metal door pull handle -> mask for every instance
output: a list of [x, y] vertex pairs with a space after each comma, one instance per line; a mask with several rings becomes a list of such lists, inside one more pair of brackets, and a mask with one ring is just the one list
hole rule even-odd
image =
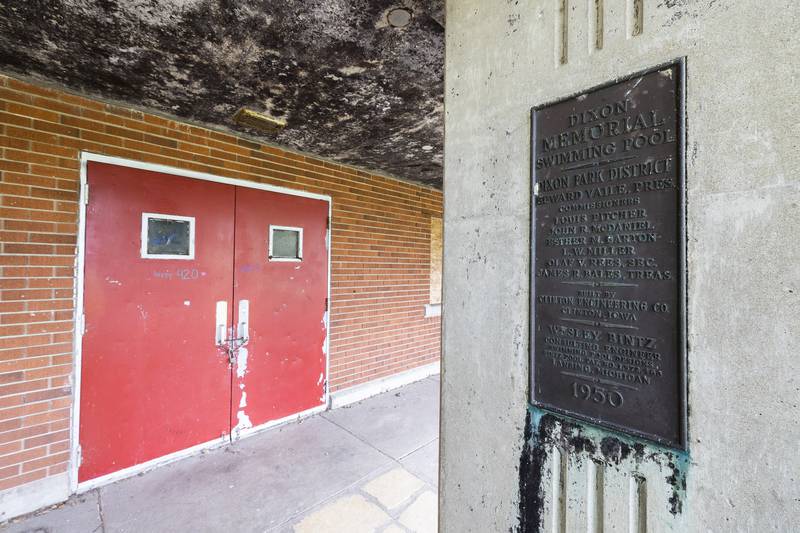
[[215, 342], [215, 346], [222, 346], [226, 344], [227, 318], [227, 301], [216, 301]]
[[249, 300], [240, 300], [239, 304], [238, 313], [239, 322], [235, 329], [232, 325], [229, 332], [227, 326], [227, 301], [217, 301], [216, 304], [215, 346], [224, 348], [228, 356], [229, 362], [232, 365], [236, 359], [236, 351], [246, 345], [249, 340], [248, 322], [249, 322]]
[[249, 300], [239, 300], [238, 317], [239, 320], [237, 328], [237, 334], [238, 338], [237, 341], [240, 342], [239, 347], [243, 346], [248, 342], [249, 338], [248, 324], [249, 322]]

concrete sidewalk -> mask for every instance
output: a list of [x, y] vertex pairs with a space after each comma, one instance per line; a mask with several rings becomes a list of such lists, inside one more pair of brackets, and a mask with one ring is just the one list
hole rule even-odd
[[439, 380], [436, 376], [355, 404], [272, 430], [230, 445], [85, 493], [56, 508], [0, 526], [2, 533], [183, 532], [294, 532], [305, 533], [436, 532], [437, 498]]

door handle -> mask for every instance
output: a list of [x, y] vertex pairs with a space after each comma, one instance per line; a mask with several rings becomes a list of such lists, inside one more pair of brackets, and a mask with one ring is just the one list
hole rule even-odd
[[227, 301], [216, 301], [215, 340], [216, 346], [224, 346], [227, 342], [226, 336], [227, 330]]
[[238, 312], [237, 339], [239, 343], [239, 347], [243, 346], [249, 341], [249, 300], [240, 300], [239, 303]]

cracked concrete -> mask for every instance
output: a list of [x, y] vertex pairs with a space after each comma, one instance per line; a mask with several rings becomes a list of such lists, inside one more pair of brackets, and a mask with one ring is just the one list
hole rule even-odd
[[165, 531], [180, 532], [264, 532], [341, 531], [349, 533], [436, 531], [436, 511], [438, 430], [438, 403], [439, 383], [437, 375], [359, 403], [259, 434], [235, 443], [71, 498], [68, 502], [36, 514], [11, 521], [0, 528], [1, 533], [111, 533]]

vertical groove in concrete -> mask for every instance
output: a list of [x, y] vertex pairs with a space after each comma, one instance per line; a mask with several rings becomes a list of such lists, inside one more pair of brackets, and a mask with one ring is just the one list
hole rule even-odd
[[635, 37], [641, 35], [643, 31], [643, 23], [644, 19], [643, 8], [643, 0], [628, 0], [627, 5], [627, 30], [628, 38]]
[[603, 474], [603, 467], [594, 461], [589, 460], [587, 466], [587, 499], [586, 503], [587, 529], [587, 533], [602, 533], [603, 529], [603, 497], [604, 493]]
[[555, 40], [556, 62], [556, 66], [567, 64], [568, 58], [568, 7], [569, 0], [559, 0], [558, 6], [558, 12], [555, 18]]
[[647, 529], [646, 518], [646, 511], [647, 507], [646, 502], [646, 484], [644, 478], [636, 474], [632, 474], [629, 479], [629, 533], [646, 533]]
[[588, 46], [590, 54], [603, 49], [604, 27], [604, 0], [587, 0], [588, 30]]
[[553, 496], [552, 501], [552, 522], [551, 533], [566, 533], [566, 474], [566, 457], [559, 448], [553, 446], [552, 453], [553, 460], [552, 467], [552, 492]]

